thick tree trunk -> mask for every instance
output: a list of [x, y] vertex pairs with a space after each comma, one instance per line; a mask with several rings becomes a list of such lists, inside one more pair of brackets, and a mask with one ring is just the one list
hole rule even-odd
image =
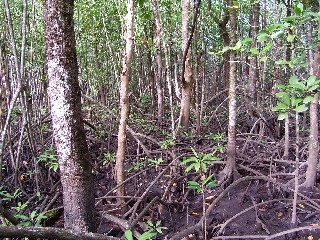
[[57, 150], [63, 189], [64, 213], [65, 228], [84, 232], [91, 231], [95, 231], [94, 214], [94, 188], [92, 171], [82, 118], [81, 111], [81, 94], [78, 79], [78, 69], [76, 55], [73, 15], [74, 11], [74, 0], [46, 0], [44, 14], [47, 70], [47, 75], [49, 83], [48, 92], [50, 101], [54, 138]]
[[[126, 46], [125, 53], [123, 57], [121, 77], [120, 96], [120, 120], [118, 134], [118, 145], [116, 157], [116, 172], [117, 184], [121, 184], [124, 180], [125, 176], [124, 171], [124, 164], [126, 144], [126, 131], [127, 123], [129, 112], [129, 108], [128, 85], [129, 81], [130, 67], [132, 59], [133, 51], [133, 25], [134, 7], [133, 0], [128, 0], [127, 3], [126, 29]], [[118, 188], [117, 193], [118, 196], [123, 196], [125, 192], [124, 185]], [[124, 201], [120, 197], [118, 201], [120, 203]]]

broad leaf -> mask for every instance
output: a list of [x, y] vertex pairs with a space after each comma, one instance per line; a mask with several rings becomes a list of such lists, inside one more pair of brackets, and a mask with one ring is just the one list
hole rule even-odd
[[295, 37], [295, 35], [293, 34], [288, 34], [287, 39], [288, 42], [291, 43], [294, 41]]
[[311, 86], [316, 80], [316, 76], [310, 76], [307, 80], [307, 86]]
[[287, 110], [289, 110], [289, 106], [282, 103], [279, 103], [276, 107], [272, 108], [272, 111]]
[[127, 240], [133, 240], [133, 234], [131, 230], [126, 230], [128, 231], [124, 231], [126, 232], [124, 233]]
[[292, 104], [292, 106], [296, 106], [302, 102], [303, 102], [303, 98], [298, 98], [293, 96], [291, 100]]
[[151, 239], [158, 234], [155, 233], [153, 232], [146, 232], [142, 234], [139, 238], [139, 240], [147, 240]]
[[271, 37], [271, 38], [275, 39], [280, 37], [284, 35], [284, 33], [281, 29], [280, 31], [278, 31], [272, 34]]
[[291, 76], [289, 80], [290, 85], [291, 84], [296, 83], [300, 80], [295, 76]]
[[279, 114], [277, 119], [279, 120], [283, 120], [287, 118], [288, 116], [288, 112], [284, 112]]
[[259, 50], [256, 48], [251, 48], [249, 51], [253, 54], [259, 55], [257, 54], [259, 54]]
[[303, 99], [303, 103], [306, 104], [310, 102], [314, 99], [314, 96], [308, 96]]
[[295, 108], [295, 111], [298, 112], [304, 112], [309, 108], [304, 104], [301, 105]]

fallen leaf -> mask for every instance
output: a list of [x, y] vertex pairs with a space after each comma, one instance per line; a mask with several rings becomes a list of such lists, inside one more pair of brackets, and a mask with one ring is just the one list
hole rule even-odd
[[284, 215], [283, 212], [278, 212], [277, 216], [280, 217], [282, 217]]
[[192, 212], [191, 214], [197, 216], [201, 215], [200, 214], [196, 212]]

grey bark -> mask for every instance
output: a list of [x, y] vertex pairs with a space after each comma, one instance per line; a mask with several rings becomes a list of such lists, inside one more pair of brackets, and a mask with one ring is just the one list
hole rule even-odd
[[52, 119], [53, 133], [57, 151], [63, 189], [64, 221], [65, 228], [81, 232], [95, 231], [94, 215], [94, 188], [92, 170], [86, 139], [81, 112], [81, 94], [78, 79], [78, 70], [76, 54], [73, 16], [74, 10], [74, 0], [45, 0], [44, 17], [46, 51], [48, 88]]

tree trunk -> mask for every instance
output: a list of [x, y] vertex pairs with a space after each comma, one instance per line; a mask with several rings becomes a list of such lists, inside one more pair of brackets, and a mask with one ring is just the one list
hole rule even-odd
[[[303, 185], [307, 188], [313, 188], [316, 182], [316, 177], [318, 161], [319, 146], [318, 137], [318, 109], [319, 93], [316, 93], [312, 102], [310, 106], [310, 130], [309, 143], [309, 147], [308, 166], [306, 174], [306, 179]], [[310, 54], [310, 61], [312, 64], [312, 69], [311, 73], [316, 75], [318, 81], [320, 78], [320, 44], [318, 44], [317, 49], [314, 60], [312, 58], [312, 54]], [[320, 32], [320, 23], [318, 31]]]
[[181, 107], [179, 121], [179, 127], [178, 132], [182, 131], [188, 128], [189, 120], [190, 116], [191, 98], [191, 93], [193, 82], [192, 70], [191, 65], [191, 52], [188, 47], [189, 35], [189, 7], [190, 3], [189, 0], [183, 0], [182, 3], [182, 53], [186, 54], [185, 61], [181, 64], [184, 65], [184, 71], [182, 71], [183, 76], [182, 77], [181, 102]]
[[[133, 23], [134, 9], [133, 0], [128, 0], [127, 3], [126, 29], [126, 46], [125, 53], [123, 57], [121, 77], [120, 96], [120, 120], [118, 134], [118, 145], [116, 157], [116, 172], [117, 184], [121, 184], [124, 180], [125, 177], [124, 172], [124, 164], [126, 144], [126, 131], [127, 123], [129, 112], [129, 108], [128, 85], [129, 81], [130, 67], [132, 59], [133, 51]], [[118, 188], [117, 193], [118, 196], [123, 196], [125, 192], [124, 185], [123, 185]], [[120, 197], [118, 201], [120, 203], [124, 201]]]
[[164, 110], [163, 103], [163, 97], [162, 80], [161, 82], [162, 74], [162, 65], [161, 46], [161, 24], [158, 16], [157, 15], [155, 19], [156, 21], [156, 53], [157, 71], [156, 78], [157, 94], [158, 112], [157, 116], [158, 122], [160, 125], [162, 122], [163, 114]]
[[[256, 107], [257, 97], [256, 86], [258, 78], [258, 72], [257, 57], [253, 55], [249, 61], [249, 76], [247, 88], [247, 94], [249, 113], [251, 117], [252, 118], [253, 118], [253, 114], [254, 110], [252, 110]], [[257, 46], [256, 36], [257, 36], [259, 29], [259, 14], [260, 4], [257, 0], [257, 2], [254, 2], [251, 6], [252, 10], [251, 21], [251, 37], [253, 40], [251, 44], [251, 48], [256, 48]]]
[[91, 231], [95, 231], [94, 214], [94, 188], [92, 171], [81, 112], [81, 93], [78, 80], [78, 69], [76, 55], [73, 15], [74, 11], [74, 0], [46, 0], [44, 14], [47, 69], [47, 75], [49, 83], [48, 92], [50, 101], [54, 138], [56, 145], [60, 169], [61, 179], [63, 188], [64, 214], [65, 228], [84, 232]]
[[[229, 180], [233, 174], [233, 179], [237, 178], [239, 173], [237, 172], [236, 165], [236, 113], [237, 109], [236, 102], [236, 78], [237, 80], [236, 71], [236, 55], [235, 51], [230, 51], [230, 61], [229, 84], [229, 114], [228, 131], [227, 154], [227, 160], [226, 165], [222, 172], [219, 175], [219, 181], [225, 180]], [[236, 24], [237, 24], [236, 20], [237, 16], [235, 10], [232, 10], [233, 2], [234, 1], [230, 0], [228, 4], [230, 8], [230, 43], [233, 47], [236, 43], [236, 34], [237, 28]]]

